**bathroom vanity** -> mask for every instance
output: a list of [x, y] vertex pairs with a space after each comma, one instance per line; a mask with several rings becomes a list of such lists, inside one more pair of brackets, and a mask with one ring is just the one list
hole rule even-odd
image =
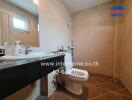
[[[0, 100], [1, 100], [6, 97], [16, 92], [30, 84], [31, 84], [37, 80], [43, 77], [44, 77], [51, 72], [61, 67], [63, 67], [62, 63], [64, 62], [64, 54], [53, 54], [55, 55], [45, 56], [47, 57], [42, 57], [35, 59], [22, 60], [16, 61], [0, 61]], [[48, 66], [47, 64], [48, 62]], [[50, 64], [51, 63], [53, 64]]]

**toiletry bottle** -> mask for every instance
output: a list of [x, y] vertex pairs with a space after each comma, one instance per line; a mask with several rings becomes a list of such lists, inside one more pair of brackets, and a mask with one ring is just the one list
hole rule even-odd
[[66, 52], [71, 52], [71, 50], [70, 46], [68, 46]]
[[62, 49], [61, 47], [60, 52], [64, 52], [64, 47], [62, 45]]
[[5, 55], [5, 51], [4, 47], [0, 46], [0, 57]]
[[9, 43], [8, 42], [4, 42], [4, 45], [5, 55], [9, 55]]
[[8, 42], [4, 42], [4, 47], [6, 47], [10, 44]]
[[61, 51], [60, 50], [58, 46], [57, 47], [57, 52]]

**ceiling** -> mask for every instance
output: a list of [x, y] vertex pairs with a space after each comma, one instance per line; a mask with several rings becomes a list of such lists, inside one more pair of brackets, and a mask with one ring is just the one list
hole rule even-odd
[[[71, 13], [74, 13], [85, 9], [91, 7], [105, 3], [111, 0], [63, 0], [66, 6], [70, 9]], [[6, 0], [7, 2], [12, 4], [18, 7], [20, 7], [20, 8], [25, 10], [35, 15], [38, 15], [38, 10], [37, 5], [32, 1], [34, 0]]]
[[38, 11], [37, 6], [33, 1], [34, 0], [6, 0], [7, 2], [12, 4], [18, 7], [31, 13], [32, 13], [32, 14], [37, 16], [38, 15]]
[[105, 3], [111, 0], [63, 0], [67, 7], [69, 8], [72, 13], [74, 13], [85, 9], [91, 7]]

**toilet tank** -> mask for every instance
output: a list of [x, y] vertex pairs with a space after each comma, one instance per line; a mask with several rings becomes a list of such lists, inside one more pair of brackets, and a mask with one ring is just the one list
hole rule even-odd
[[72, 68], [73, 68], [73, 65], [72, 52], [70, 51], [66, 52], [65, 53], [65, 66], [66, 72]]

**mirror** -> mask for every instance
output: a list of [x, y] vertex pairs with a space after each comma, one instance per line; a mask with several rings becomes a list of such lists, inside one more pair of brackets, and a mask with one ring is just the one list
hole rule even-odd
[[6, 43], [7, 41], [10, 45], [14, 45], [15, 41], [21, 41], [22, 46], [23, 45], [37, 47], [39, 46], [39, 26], [38, 21], [39, 17], [37, 5], [33, 0], [0, 0], [0, 45], [3, 45], [5, 41]]

